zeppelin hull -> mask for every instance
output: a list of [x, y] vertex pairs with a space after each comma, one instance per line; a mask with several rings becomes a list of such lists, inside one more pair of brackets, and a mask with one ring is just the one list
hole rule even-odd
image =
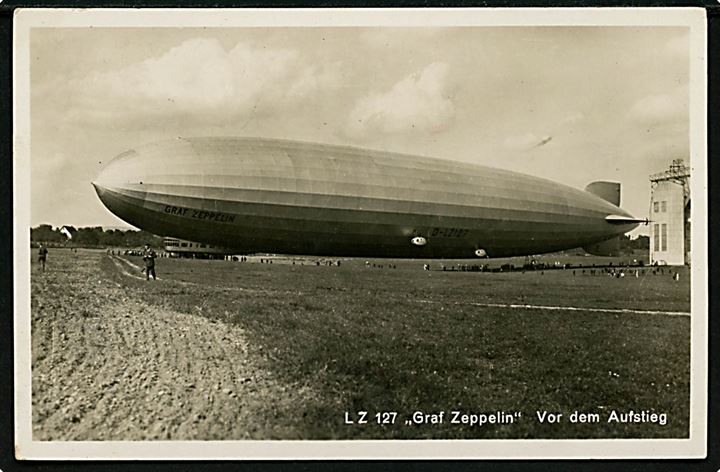
[[[633, 225], [608, 224], [607, 215], [628, 215], [616, 206], [586, 192], [541, 179], [490, 168], [426, 158], [332, 146], [269, 140], [227, 138], [180, 139], [127, 152], [112, 161], [95, 184], [99, 196], [108, 209], [129, 223], [153, 233], [232, 248], [240, 252], [264, 252], [334, 256], [461, 258], [472, 257], [478, 248], [493, 257], [543, 253], [595, 243], [632, 229]], [[418, 235], [428, 242], [420, 247], [410, 242]]]

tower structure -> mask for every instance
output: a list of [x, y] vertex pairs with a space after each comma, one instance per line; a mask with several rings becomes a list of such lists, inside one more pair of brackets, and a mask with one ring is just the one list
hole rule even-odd
[[650, 217], [650, 264], [677, 265], [689, 264], [690, 258], [690, 169], [682, 159], [674, 159], [667, 170], [650, 176], [651, 188]]

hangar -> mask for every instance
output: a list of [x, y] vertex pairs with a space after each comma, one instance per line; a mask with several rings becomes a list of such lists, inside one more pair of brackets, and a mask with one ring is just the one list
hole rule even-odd
[[203, 259], [221, 259], [226, 257], [231, 252], [224, 248], [213, 246], [198, 242], [169, 237], [163, 238], [163, 247], [170, 257], [198, 258]]

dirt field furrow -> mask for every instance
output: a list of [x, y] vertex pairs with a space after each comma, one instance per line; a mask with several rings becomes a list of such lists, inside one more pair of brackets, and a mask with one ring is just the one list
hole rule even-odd
[[[106, 253], [86, 251], [55, 251], [44, 273], [33, 267], [32, 286], [33, 423], [36, 440], [240, 439], [277, 437], [268, 414], [281, 404], [292, 402], [291, 389], [279, 384], [269, 372], [259, 368], [248, 356], [247, 339], [242, 329], [204, 318], [144, 305], [113, 281], [102, 277], [99, 263]], [[125, 265], [115, 259], [116, 267], [126, 276], [141, 277]], [[300, 434], [284, 429], [281, 436], [292, 437]]]

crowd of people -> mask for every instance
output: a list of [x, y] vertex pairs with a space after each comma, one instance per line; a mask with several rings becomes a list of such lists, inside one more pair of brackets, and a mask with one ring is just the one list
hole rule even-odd
[[372, 267], [373, 268], [378, 268], [382, 269], [383, 268], [395, 269], [398, 267], [394, 264], [384, 264], [372, 263], [372, 264], [368, 261], [365, 262], [365, 267], [368, 268]]

